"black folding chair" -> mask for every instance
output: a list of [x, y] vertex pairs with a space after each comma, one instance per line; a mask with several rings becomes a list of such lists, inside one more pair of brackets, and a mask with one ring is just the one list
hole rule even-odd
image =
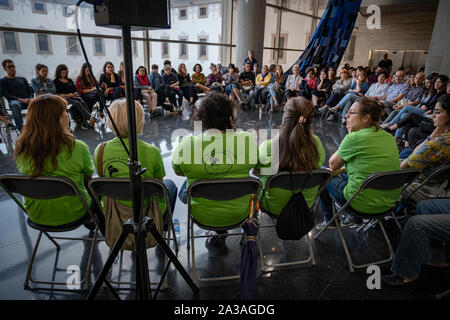
[[[406, 169], [384, 172], [377, 172], [372, 174], [365, 179], [361, 186], [343, 206], [336, 212], [336, 206], [340, 205], [334, 201], [333, 210], [333, 217], [320, 232], [315, 235], [315, 240], [333, 223], [335, 222], [338, 234], [343, 246], [349, 266], [350, 272], [354, 272], [354, 268], [363, 268], [368, 266], [386, 263], [393, 260], [394, 254], [391, 243], [382, 223], [382, 219], [387, 216], [393, 216], [395, 220], [395, 211], [398, 203], [391, 208], [384, 212], [375, 214], [368, 214], [357, 211], [351, 207], [351, 203], [359, 193], [366, 189], [385, 190], [393, 190], [406, 187], [422, 172], [417, 169]], [[367, 220], [358, 229], [358, 231], [362, 230], [366, 231], [377, 224], [379, 225], [385, 240], [390, 254], [389, 258], [360, 265], [355, 265], [352, 260], [347, 244], [343, 235], [340, 220], [341, 214], [350, 214]]]
[[[99, 208], [102, 208], [100, 197], [104, 196], [117, 200], [128, 201], [132, 201], [131, 187], [129, 178], [93, 178], [88, 183], [88, 187]], [[162, 180], [150, 178], [142, 179], [143, 193], [143, 199], [148, 199], [154, 197], [164, 197], [168, 215], [167, 220], [171, 229], [175, 246], [176, 253], [178, 253], [178, 245], [176, 240], [176, 236], [172, 218], [172, 213], [169, 200], [167, 187], [165, 185]], [[129, 282], [108, 280], [112, 283], [119, 285], [136, 285], [136, 282]], [[169, 248], [171, 239], [170, 232], [168, 232], [167, 241]], [[167, 266], [168, 258], [166, 254], [165, 263]], [[165, 286], [167, 289], [167, 276], [165, 279]], [[124, 290], [128, 290], [131, 288], [120, 288]], [[158, 282], [154, 282], [150, 284], [158, 284]]]
[[[263, 192], [260, 202], [260, 210], [264, 212], [274, 219], [278, 219], [278, 215], [271, 213], [268, 208], [262, 208], [263, 200], [267, 191], [272, 188], [278, 188], [289, 191], [299, 192], [316, 187], [318, 187], [318, 192], [314, 202], [316, 204], [318, 197], [330, 180], [332, 175], [329, 170], [319, 169], [311, 171], [311, 174], [304, 172], [291, 173], [289, 172], [280, 172], [270, 177], [267, 182], [266, 187]], [[263, 254], [260, 255], [261, 259], [261, 265], [268, 267], [272, 267], [289, 266], [303, 264], [311, 262], [314, 266], [316, 263], [313, 251], [312, 242], [309, 234], [306, 234], [309, 248], [309, 255], [307, 259], [297, 261], [274, 264], [267, 264], [263, 258]], [[261, 254], [263, 251], [261, 241], [261, 237], [259, 234], [258, 243]], [[276, 225], [272, 224], [270, 225], [263, 225], [259, 228], [273, 227]]]
[[[30, 178], [29, 176], [13, 175], [2, 175], [0, 178], [0, 185], [26, 214], [29, 215], [21, 202], [14, 194], [19, 194], [29, 198], [46, 200], [59, 198], [65, 196], [75, 196], [79, 198], [88, 215], [95, 221], [94, 216], [85, 200], [83, 198], [79, 190], [73, 181], [65, 177], [42, 177]], [[74, 230], [83, 225], [85, 217], [73, 222], [58, 226], [48, 226], [39, 224], [32, 221], [28, 217], [27, 222], [30, 227], [39, 231], [39, 232], [28, 267], [24, 288], [29, 289], [29, 281], [38, 284], [56, 285], [67, 286], [67, 282], [43, 281], [34, 280], [31, 275], [33, 265], [41, 238], [43, 234], [54, 244], [59, 252], [60, 246], [54, 239], [91, 241], [91, 247], [84, 277], [79, 284], [83, 284], [83, 290], [88, 290], [88, 282], [93, 255], [98, 232], [98, 226], [96, 226], [93, 237], [89, 238], [53, 237], [48, 233], [59, 232], [66, 232]], [[50, 290], [65, 291], [73, 291], [64, 289], [53, 289], [53, 286]], [[48, 288], [35, 288], [38, 289], [50, 289]], [[65, 215], [62, 211], [59, 215]]]
[[[224, 280], [239, 279], [239, 275], [228, 276], [209, 278], [198, 278], [195, 260], [195, 238], [207, 238], [212, 236], [206, 235], [194, 235], [194, 223], [202, 229], [216, 231], [224, 231], [238, 228], [245, 219], [240, 220], [230, 225], [221, 227], [216, 227], [202, 224], [195, 219], [192, 214], [192, 209], [191, 202], [192, 198], [201, 198], [218, 201], [224, 201], [236, 199], [248, 195], [258, 195], [261, 189], [261, 183], [259, 179], [249, 177], [249, 178], [212, 179], [210, 180], [198, 180], [190, 184], [187, 191], [188, 195], [188, 219], [187, 223], [188, 229], [187, 236], [188, 250], [190, 249], [189, 242], [191, 240], [192, 250], [192, 266], [193, 280], [206, 281], [217, 281]], [[227, 236], [234, 235], [241, 235], [244, 233], [228, 233]], [[214, 216], [214, 208], [211, 208], [210, 216]]]

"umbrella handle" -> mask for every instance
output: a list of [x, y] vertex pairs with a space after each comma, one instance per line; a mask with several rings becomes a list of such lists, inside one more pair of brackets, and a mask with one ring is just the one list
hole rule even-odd
[[257, 195], [253, 194], [251, 195], [250, 204], [250, 213], [249, 215], [250, 219], [253, 218], [254, 210], [255, 196]]

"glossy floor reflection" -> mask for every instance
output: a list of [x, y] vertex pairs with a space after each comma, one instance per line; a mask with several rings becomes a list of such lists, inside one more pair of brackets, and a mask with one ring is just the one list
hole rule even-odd
[[[258, 273], [256, 299], [432, 299], [435, 294], [450, 287], [450, 275], [423, 273], [418, 288], [406, 289], [394, 289], [382, 286], [381, 290], [369, 290], [366, 285], [368, 274], [363, 270], [349, 273], [343, 251], [335, 230], [329, 230], [319, 240], [314, 242], [314, 251], [317, 262], [316, 266], [307, 265], [284, 268], [272, 268]], [[65, 299], [83, 299], [87, 295], [82, 293], [34, 290], [30, 291], [23, 288], [28, 263], [38, 232], [26, 226], [26, 217], [10, 198], [0, 189], [0, 299], [58, 300]], [[90, 247], [78, 241], [61, 241], [62, 247], [58, 256], [52, 243], [43, 237], [33, 271], [33, 277], [47, 280], [66, 281], [70, 275], [66, 271], [70, 265], [79, 266], [82, 272], [86, 265]], [[155, 145], [162, 153], [167, 177], [173, 180], [180, 189], [184, 179], [175, 175], [171, 167], [171, 153], [177, 142], [172, 136], [173, 130], [183, 128], [189, 130], [191, 126], [190, 114], [185, 112], [182, 116], [153, 119], [147, 119], [142, 139]], [[204, 277], [235, 274], [239, 272], [240, 254], [240, 237], [227, 237], [226, 247], [211, 251], [205, 248], [204, 239], [196, 240], [196, 259], [199, 276]], [[264, 255], [267, 262], [274, 263], [306, 258], [308, 253], [307, 240], [293, 241], [280, 241], [273, 228], [266, 228], [261, 231]], [[387, 251], [383, 246], [382, 238], [379, 229], [370, 230], [367, 235], [356, 234], [353, 229], [345, 229], [345, 236], [351, 249], [355, 251], [355, 263], [387, 256]], [[270, 129], [278, 129], [281, 122], [281, 115], [254, 112], [239, 113], [236, 127], [245, 130], [252, 129], [261, 130], [270, 136]], [[344, 127], [317, 118], [315, 125], [315, 132], [321, 140], [326, 150], [327, 161], [347, 132]], [[208, 283], [200, 283], [200, 299], [240, 299], [239, 280]], [[191, 291], [175, 268], [169, 269], [168, 288], [160, 292], [158, 299], [193, 299]], [[17, 173], [12, 156], [15, 133], [9, 137], [2, 131], [0, 149], [0, 174]], [[187, 270], [191, 272], [191, 259], [186, 246], [186, 221], [187, 207], [177, 199], [174, 215], [181, 222], [181, 245], [178, 257]], [[124, 252], [114, 263], [111, 279], [115, 281], [132, 281], [134, 266], [131, 252]], [[75, 132], [76, 137], [86, 142], [92, 153], [98, 144], [113, 137], [107, 126], [99, 124], [95, 130], [81, 130]], [[164, 256], [159, 249], [148, 249], [150, 275], [151, 281], [158, 281], [164, 265]], [[94, 261], [90, 281], [91, 286], [107, 258], [109, 249], [102, 241], [95, 249]], [[386, 227], [395, 249], [400, 234], [394, 224], [387, 221]], [[69, 234], [79, 236], [87, 236], [90, 232], [82, 227]], [[119, 291], [122, 299], [132, 299], [135, 293], [128, 291]], [[112, 298], [106, 291], [101, 291], [97, 298], [102, 299]], [[389, 265], [385, 265], [381, 268], [383, 275], [389, 271]], [[271, 223], [270, 219], [264, 215], [260, 218], [266, 223]], [[201, 235], [204, 231], [197, 228], [195, 232]], [[320, 221], [320, 210], [315, 220]]]

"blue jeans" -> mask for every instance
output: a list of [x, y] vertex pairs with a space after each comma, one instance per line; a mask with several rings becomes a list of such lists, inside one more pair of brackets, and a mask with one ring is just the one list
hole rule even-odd
[[187, 204], [187, 189], [186, 185], [187, 183], [187, 179], [186, 179], [181, 187], [178, 195], [180, 200], [185, 204]]
[[352, 104], [360, 99], [359, 95], [353, 94], [354, 93], [349, 93], [340, 100], [338, 104], [341, 108], [341, 117], [344, 118], [345, 118], [346, 115]]
[[231, 95], [232, 94], [234, 94], [233, 90], [234, 88], [238, 88], [238, 85], [236, 83], [232, 83], [225, 86], [225, 92], [226, 92]]
[[22, 129], [23, 125], [23, 121], [21, 111], [27, 109], [28, 105], [24, 103], [17, 100], [9, 100], [9, 106], [12, 112], [16, 127], [20, 130]]
[[345, 96], [342, 94], [336, 93], [332, 93], [328, 99], [326, 103], [329, 107], [333, 107]]
[[414, 150], [411, 148], [406, 148], [401, 151], [399, 155], [399, 159], [403, 160], [404, 159], [408, 158], [410, 154], [411, 155], [412, 154]]
[[173, 215], [176, 201], [176, 197], [178, 189], [173, 181], [169, 179], [164, 179], [163, 182], [164, 183], [168, 190], [169, 204]]
[[[389, 124], [389, 126], [390, 126], [396, 123], [401, 119], [405, 117], [410, 113], [414, 113], [419, 114], [423, 116], [425, 115], [425, 111], [418, 107], [412, 106], [404, 106], [400, 111], [392, 120]], [[395, 137], [397, 138], [401, 137], [403, 134], [403, 128], [399, 128], [396, 130]]]
[[332, 178], [330, 182], [327, 185], [325, 189], [320, 196], [320, 204], [324, 218], [327, 222], [331, 220], [333, 216], [333, 198], [338, 204], [342, 205], [346, 203], [347, 201], [344, 196], [343, 191], [348, 182], [348, 174], [343, 174]]
[[450, 240], [450, 198], [434, 198], [420, 201], [416, 207], [418, 214], [410, 218], [405, 225], [396, 253], [395, 258], [391, 267], [391, 271], [398, 277], [415, 279], [419, 276], [421, 265], [426, 262], [445, 262], [445, 256], [443, 250], [442, 241]]

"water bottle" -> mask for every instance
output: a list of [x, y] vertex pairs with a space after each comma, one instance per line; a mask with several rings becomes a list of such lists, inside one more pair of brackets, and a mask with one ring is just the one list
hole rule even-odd
[[174, 227], [176, 239], [178, 246], [180, 246], [180, 224], [178, 219], [176, 219], [178, 218], [174, 219]]

